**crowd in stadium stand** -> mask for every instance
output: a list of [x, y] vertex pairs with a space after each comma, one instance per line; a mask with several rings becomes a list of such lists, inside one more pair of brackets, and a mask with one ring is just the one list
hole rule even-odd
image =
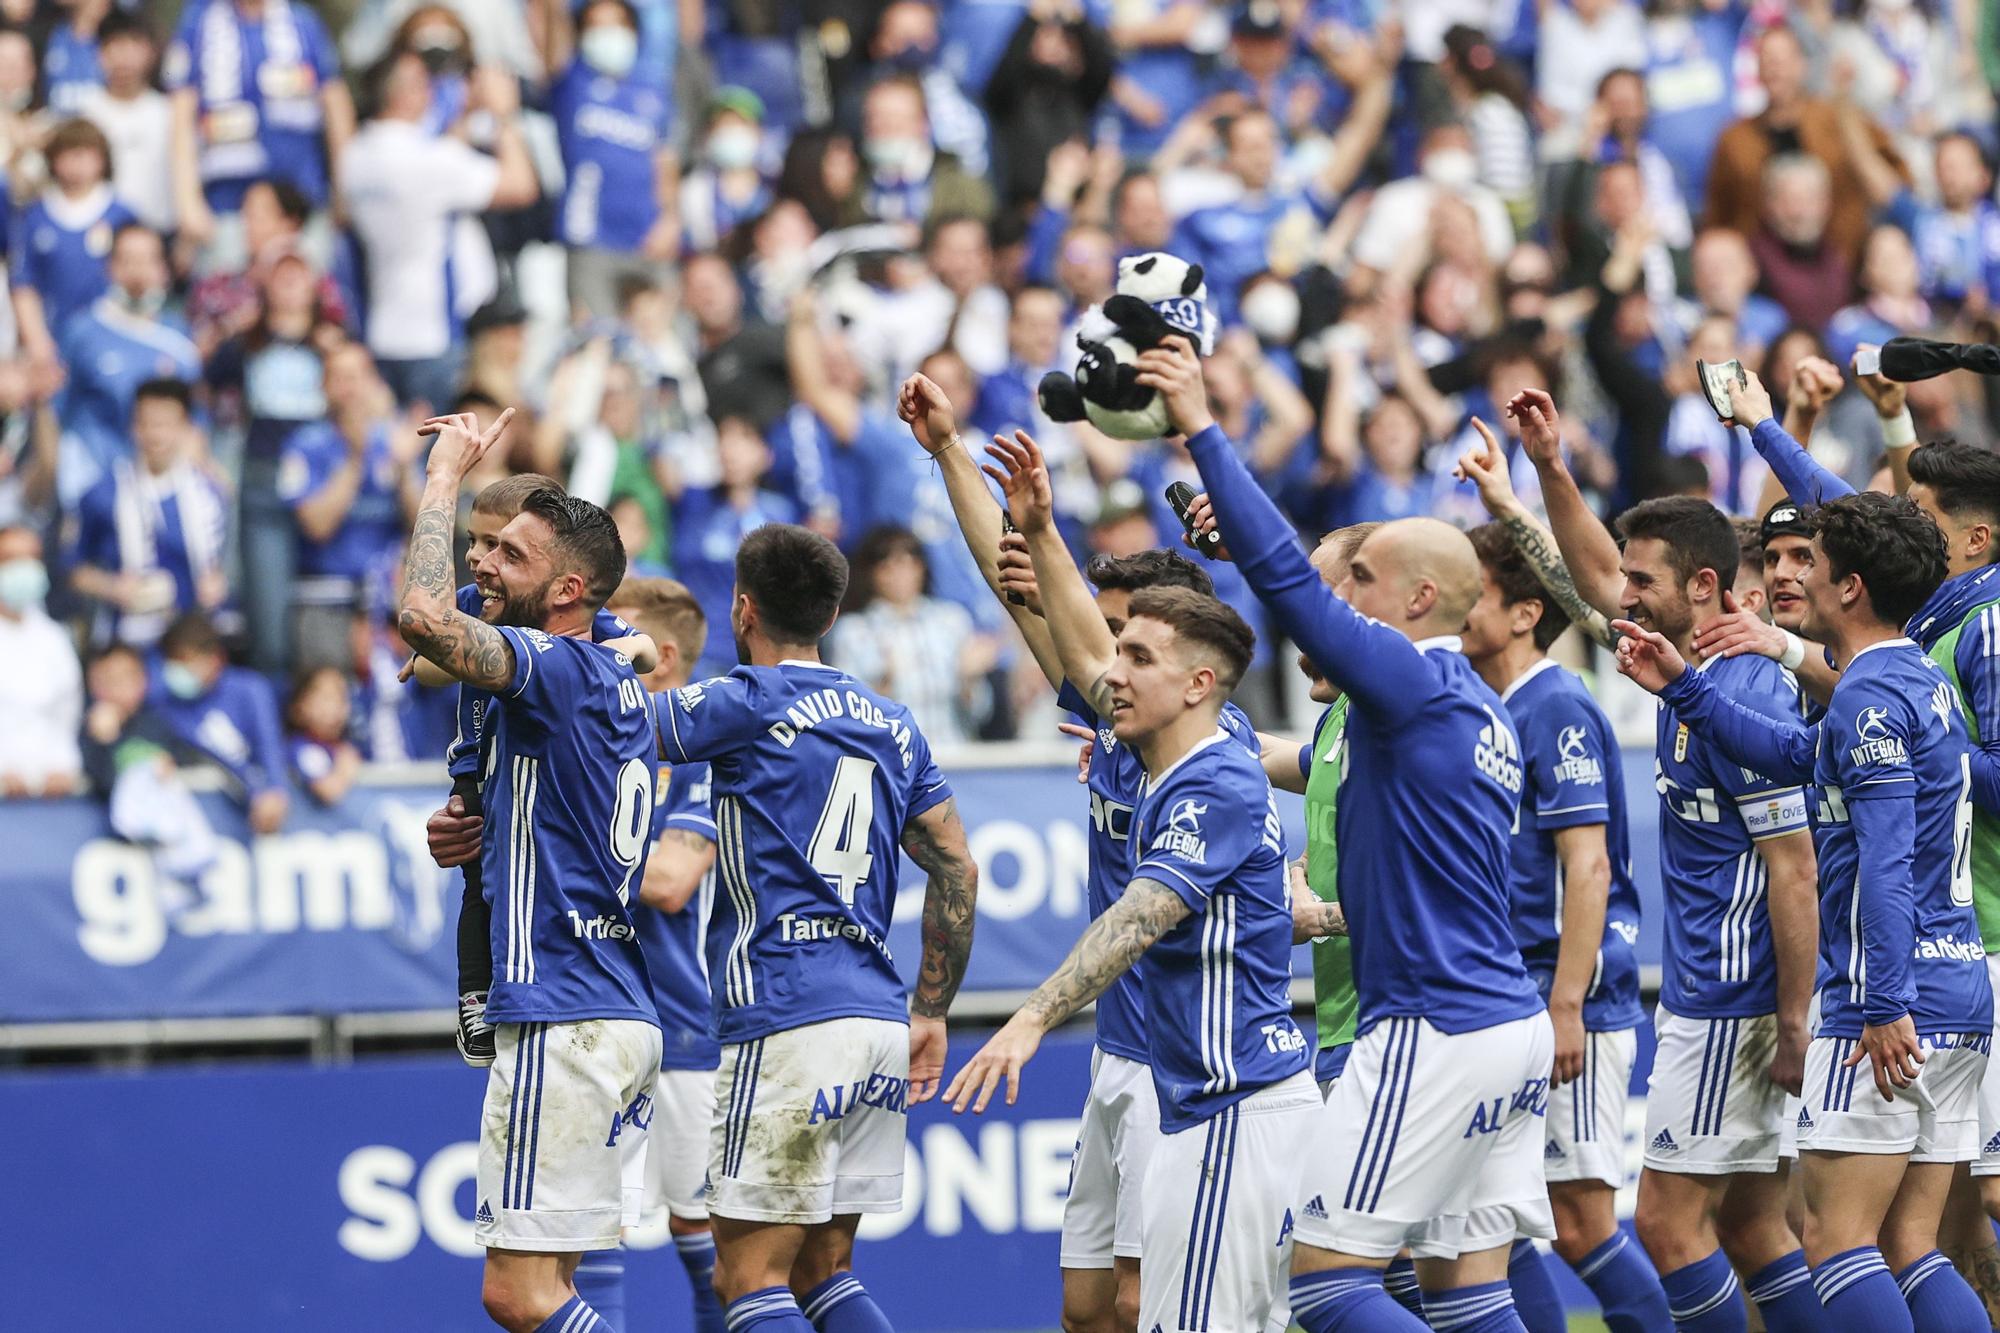
[[[520, 411], [507, 448], [473, 482], [536, 470], [612, 510], [636, 571], [682, 579], [710, 613], [702, 675], [733, 666], [727, 611], [735, 545], [763, 522], [803, 522], [835, 538], [854, 560], [853, 604], [828, 644], [832, 659], [913, 707], [934, 742], [1013, 736], [1039, 686], [961, 544], [939, 480], [892, 411], [895, 385], [921, 367], [980, 432], [1030, 430], [1050, 457], [1063, 531], [1079, 556], [1179, 542], [1163, 488], [1195, 473], [1178, 442], [1127, 443], [1041, 413], [1038, 380], [1073, 363], [1080, 315], [1112, 292], [1120, 257], [1162, 248], [1203, 266], [1220, 333], [1207, 373], [1219, 421], [1302, 530], [1427, 513], [1471, 525], [1485, 515], [1451, 470], [1479, 417], [1526, 385], [1552, 388], [1564, 410], [1572, 467], [1604, 508], [1676, 491], [1755, 513], [1765, 473], [1744, 432], [1720, 425], [1695, 383], [1693, 357], [1743, 358], [1823, 461], [1865, 486], [1883, 446], [1876, 413], [1845, 367], [1855, 346], [1913, 332], [1989, 340], [2000, 289], [2000, 211], [1993, 200], [2000, 5], [1932, 0], [1088, 0], [369, 0], [337, 5], [294, 0], [0, 0], [0, 142], [8, 286], [0, 385], [0, 795], [17, 799], [103, 788], [121, 768], [205, 756], [235, 776], [258, 828], [277, 828], [289, 800], [336, 798], [361, 762], [440, 756], [454, 721], [449, 695], [402, 682], [392, 600], [424, 443], [412, 427], [432, 410]], [[2000, 407], [1964, 376], [1910, 386], [1920, 437], [1992, 441]], [[1261, 642], [1252, 709], [1275, 699], [1288, 656]], [[1218, 590], [1263, 629], [1249, 590], [1223, 566]]]

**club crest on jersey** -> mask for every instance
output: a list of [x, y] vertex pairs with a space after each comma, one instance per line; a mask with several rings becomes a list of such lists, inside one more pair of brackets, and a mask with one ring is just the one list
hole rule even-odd
[[1886, 707], [1871, 706], [1863, 708], [1857, 717], [1855, 728], [1858, 744], [1850, 749], [1850, 761], [1857, 766], [1872, 764], [1903, 765], [1909, 760], [1902, 738], [1890, 734]]
[[1687, 755], [1690, 733], [1687, 724], [1681, 722], [1677, 727], [1673, 752], [1675, 762], [1684, 762]]
[[1589, 754], [1587, 747], [1588, 733], [1581, 724], [1562, 728], [1558, 736], [1558, 762], [1553, 766], [1552, 773], [1555, 780], [1580, 785], [1600, 785], [1603, 780], [1602, 767], [1598, 760]]
[[1489, 722], [1480, 731], [1475, 748], [1475, 767], [1482, 773], [1516, 796], [1522, 791], [1523, 777], [1518, 744], [1511, 730], [1489, 706], [1482, 705]]

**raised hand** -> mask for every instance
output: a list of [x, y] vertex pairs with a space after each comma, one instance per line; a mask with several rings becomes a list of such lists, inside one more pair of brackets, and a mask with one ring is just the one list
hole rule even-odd
[[897, 414], [910, 428], [914, 437], [928, 453], [937, 454], [947, 447], [959, 435], [953, 406], [941, 388], [923, 374], [912, 374], [898, 390]]
[[1763, 421], [1774, 418], [1773, 404], [1768, 393], [1757, 374], [1746, 370], [1744, 383], [1729, 384], [1731, 412], [1730, 423], [1750, 430]]
[[[1195, 537], [1206, 539], [1218, 530], [1217, 519], [1207, 492], [1201, 492], [1189, 504], [1188, 519], [1194, 530]], [[1207, 544], [1205, 553], [1211, 558], [1224, 561], [1232, 560], [1225, 543], [1218, 539]], [[1200, 550], [1194, 539], [1184, 532], [1182, 541], [1192, 549]]]
[[1012, 440], [995, 434], [986, 452], [1001, 465], [982, 464], [982, 470], [1001, 485], [1012, 521], [1022, 534], [1032, 535], [1044, 530], [1053, 522], [1053, 502], [1047, 467], [1037, 444], [1025, 431], [1016, 430]]
[[1164, 397], [1173, 425], [1184, 436], [1194, 435], [1214, 423], [1198, 357], [1191, 342], [1184, 336], [1176, 334], [1168, 337], [1157, 346], [1140, 353], [1135, 361], [1138, 383], [1154, 389]]
[[1702, 626], [1693, 643], [1697, 655], [1704, 660], [1715, 657], [1733, 657], [1747, 652], [1777, 660], [1782, 659], [1789, 642], [1783, 630], [1737, 605], [1733, 592], [1723, 593], [1723, 612]]
[[466, 413], [438, 416], [427, 419], [418, 429], [419, 436], [435, 436], [426, 467], [429, 474], [464, 478], [501, 437], [515, 415], [515, 409], [508, 407], [482, 432], [475, 414]]
[[1557, 466], [1561, 459], [1561, 420], [1551, 395], [1540, 389], [1523, 389], [1505, 404], [1505, 412], [1518, 424], [1524, 448], [1533, 462], [1540, 466]]
[[1455, 477], [1473, 482], [1488, 513], [1495, 519], [1522, 511], [1523, 507], [1514, 490], [1505, 451], [1490, 428], [1476, 415], [1470, 422], [1483, 441], [1483, 448], [1468, 449], [1460, 458], [1454, 470]]
[[1809, 411], [1818, 412], [1840, 392], [1845, 385], [1840, 370], [1831, 361], [1815, 356], [1802, 357], [1794, 369], [1790, 390], [1793, 399], [1801, 402]]
[[1062, 734], [1079, 739], [1082, 743], [1078, 758], [1077, 782], [1081, 785], [1087, 785], [1088, 781], [1090, 761], [1096, 741], [1096, 735], [1090, 728], [1071, 722], [1058, 723], [1058, 729]]
[[[1875, 407], [1878, 417], [1891, 418], [1898, 416], [1905, 409], [1907, 397], [1907, 385], [1890, 380], [1879, 373], [1864, 375], [1857, 373], [1856, 382], [1863, 393]], [[1856, 354], [1858, 360], [1861, 350], [1871, 350], [1871, 345], [1863, 344]]]
[[1628, 620], [1612, 620], [1611, 628], [1623, 636], [1616, 649], [1616, 660], [1619, 671], [1649, 692], [1659, 694], [1688, 668], [1672, 644], [1662, 635], [1641, 629], [1637, 624]]

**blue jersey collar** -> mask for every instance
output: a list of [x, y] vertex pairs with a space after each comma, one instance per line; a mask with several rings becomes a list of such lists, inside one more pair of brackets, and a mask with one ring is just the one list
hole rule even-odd
[[1975, 606], [2000, 597], [2000, 565], [1989, 565], [1946, 579], [1907, 624], [1908, 634], [1926, 651], [1958, 625]]
[[1442, 635], [1414, 641], [1413, 645], [1421, 654], [1437, 649], [1454, 652], [1462, 652], [1462, 638], [1457, 635]]
[[1500, 695], [1501, 703], [1505, 704], [1521, 689], [1544, 672], [1556, 668], [1558, 664], [1552, 659], [1544, 657], [1515, 679]]

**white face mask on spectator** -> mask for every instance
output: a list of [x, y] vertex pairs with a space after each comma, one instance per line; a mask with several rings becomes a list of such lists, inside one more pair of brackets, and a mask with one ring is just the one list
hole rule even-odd
[[1283, 283], [1266, 281], [1255, 287], [1242, 301], [1241, 312], [1244, 323], [1266, 344], [1279, 345], [1289, 344], [1297, 332], [1300, 316], [1300, 303], [1296, 292]]
[[622, 78], [633, 68], [638, 52], [638, 36], [635, 31], [621, 24], [596, 26], [588, 29], [580, 36], [579, 48], [583, 59], [597, 72], [611, 78]]
[[1421, 167], [1423, 177], [1446, 190], [1460, 190], [1473, 184], [1477, 176], [1477, 161], [1469, 150], [1454, 147], [1435, 149], [1424, 157]]
[[719, 128], [710, 135], [708, 142], [708, 156], [713, 165], [721, 170], [738, 170], [755, 165], [762, 136], [749, 126], [732, 125]]
[[16, 612], [23, 612], [41, 605], [49, 589], [49, 579], [46, 569], [40, 560], [28, 556], [0, 563], [0, 604]]
[[864, 143], [864, 153], [871, 167], [878, 171], [905, 174], [919, 161], [928, 145], [922, 140], [905, 137], [868, 138]]

